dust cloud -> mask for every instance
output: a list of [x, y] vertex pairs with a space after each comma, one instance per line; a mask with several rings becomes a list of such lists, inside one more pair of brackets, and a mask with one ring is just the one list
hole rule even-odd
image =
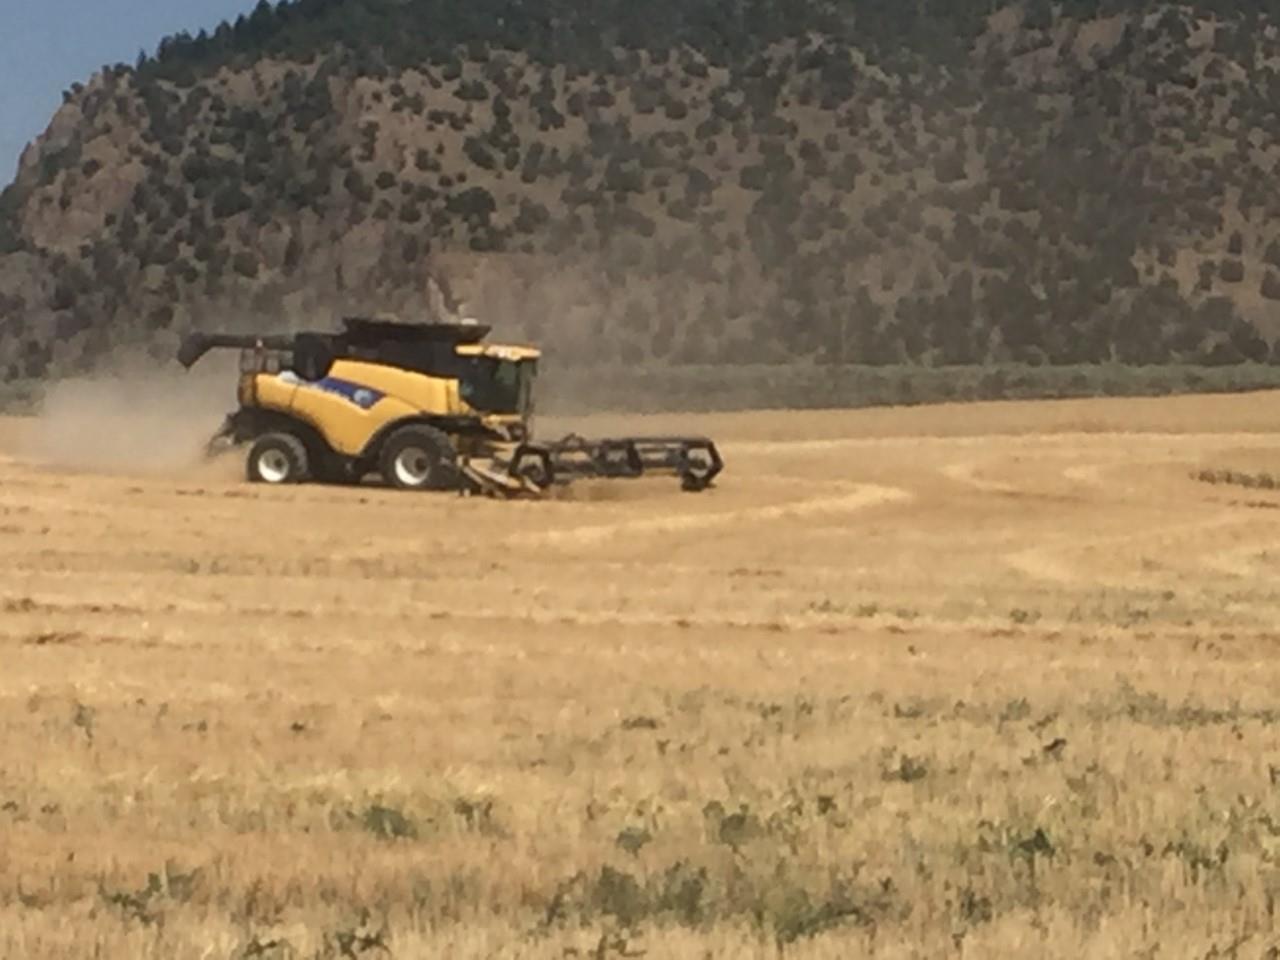
[[172, 473], [200, 466], [206, 442], [235, 405], [236, 374], [234, 357], [228, 364], [212, 357], [190, 372], [149, 359], [116, 356], [110, 364], [91, 375], [48, 384], [32, 427], [25, 431], [22, 454], [38, 462], [67, 469], [117, 473]]

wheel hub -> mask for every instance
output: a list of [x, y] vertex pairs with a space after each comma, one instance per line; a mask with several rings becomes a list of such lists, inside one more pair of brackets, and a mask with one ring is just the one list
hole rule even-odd
[[262, 452], [258, 459], [258, 472], [264, 481], [271, 483], [281, 483], [287, 479], [291, 470], [291, 465], [288, 457], [283, 451], [274, 449]]
[[430, 455], [425, 450], [415, 447], [407, 447], [395, 457], [394, 468], [398, 480], [406, 486], [417, 487], [425, 485], [430, 478], [432, 470], [432, 461]]

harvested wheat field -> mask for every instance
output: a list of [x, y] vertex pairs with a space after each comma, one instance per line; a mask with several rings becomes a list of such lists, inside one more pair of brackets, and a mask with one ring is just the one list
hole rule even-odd
[[[716, 490], [688, 496], [672, 481], [584, 485], [549, 503], [504, 502], [358, 488], [264, 489], [241, 482], [238, 463], [137, 468], [52, 457], [38, 421], [0, 426], [0, 956], [169, 958], [962, 957], [1275, 957], [1280, 946], [1280, 668], [1280, 396], [1252, 396], [983, 405], [851, 412], [742, 414], [630, 422], [630, 430], [702, 429], [720, 441], [728, 466]], [[99, 425], [83, 441], [99, 450], [130, 442]], [[618, 423], [573, 423], [597, 433]]]

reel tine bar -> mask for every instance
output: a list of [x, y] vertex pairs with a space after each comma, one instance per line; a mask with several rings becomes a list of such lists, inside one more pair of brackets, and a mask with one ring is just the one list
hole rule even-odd
[[577, 478], [636, 479], [650, 474], [679, 476], [683, 490], [695, 492], [707, 489], [723, 468], [723, 461], [714, 443], [706, 437], [641, 437], [588, 440], [575, 434], [546, 444], [524, 444], [516, 452], [509, 465], [511, 474], [530, 477], [543, 487]]

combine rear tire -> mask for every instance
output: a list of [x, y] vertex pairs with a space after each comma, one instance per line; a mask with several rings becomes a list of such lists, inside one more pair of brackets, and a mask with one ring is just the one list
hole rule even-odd
[[448, 490], [457, 488], [459, 481], [456, 466], [456, 453], [447, 435], [436, 428], [416, 424], [399, 428], [385, 441], [379, 459], [379, 471], [387, 485], [406, 490]]
[[308, 457], [305, 445], [295, 436], [285, 433], [271, 433], [260, 437], [253, 445], [247, 458], [247, 473], [249, 481], [276, 485], [302, 483], [308, 478]]

